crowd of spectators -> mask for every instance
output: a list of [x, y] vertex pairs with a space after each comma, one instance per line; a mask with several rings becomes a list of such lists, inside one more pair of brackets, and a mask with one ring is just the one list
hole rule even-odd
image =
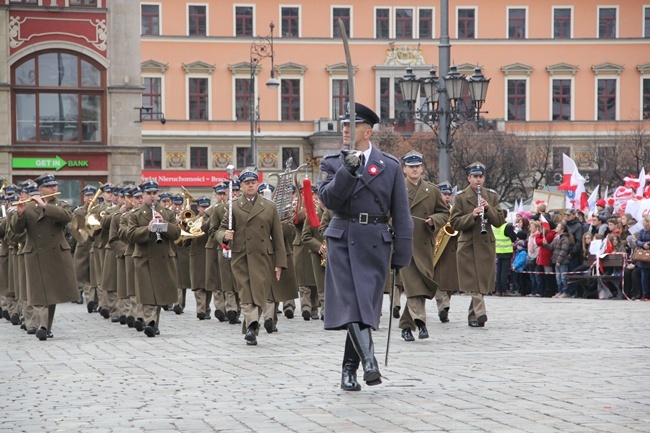
[[[631, 258], [635, 248], [650, 249], [650, 216], [643, 217], [642, 227], [639, 231], [637, 222], [630, 214], [620, 215], [614, 213], [604, 200], [598, 200], [595, 213], [587, 216], [579, 210], [571, 209], [561, 213], [548, 213], [544, 202], [535, 202], [537, 213], [517, 212], [514, 222], [494, 229], [496, 237], [509, 238], [512, 243], [511, 266], [504, 272], [504, 258], [508, 256], [502, 251], [497, 256], [497, 271], [496, 291], [498, 295], [563, 298], [582, 297], [599, 297], [598, 284], [605, 284], [612, 297], [619, 299], [631, 299], [650, 300], [650, 263], [641, 262], [635, 263]], [[596, 255], [589, 251], [594, 240], [599, 240], [601, 254], [619, 253], [625, 255], [625, 269], [600, 268], [595, 270]], [[615, 276], [623, 274], [624, 281], [623, 286], [612, 279], [604, 282], [597, 279], [580, 279], [571, 282], [567, 275], [589, 275], [597, 272]]]

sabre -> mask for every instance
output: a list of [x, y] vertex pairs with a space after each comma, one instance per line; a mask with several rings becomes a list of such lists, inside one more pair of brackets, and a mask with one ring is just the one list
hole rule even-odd
[[355, 147], [355, 131], [354, 122], [356, 118], [354, 84], [353, 67], [351, 59], [348, 36], [343, 21], [338, 17], [338, 22], [345, 53], [346, 59], [348, 78], [348, 95], [349, 99], [348, 101], [350, 108], [349, 107], [350, 117], [350, 141], [349, 148], [354, 151]]
[[390, 300], [389, 319], [388, 332], [386, 349], [385, 358], [385, 366], [389, 365], [388, 364], [389, 350], [390, 344], [390, 340], [392, 324], [392, 320], [393, 316], [392, 313], [394, 305], [394, 297], [396, 286], [396, 273], [397, 273], [396, 269], [391, 269], [391, 276], [392, 282], [391, 287]]
[[[228, 230], [232, 230], [232, 217], [233, 195], [233, 184], [234, 166], [229, 164], [226, 168], [228, 175], [229, 179], [229, 195], [228, 218]], [[222, 253], [225, 259], [231, 260], [231, 256], [232, 252], [228, 242], [222, 243]]]

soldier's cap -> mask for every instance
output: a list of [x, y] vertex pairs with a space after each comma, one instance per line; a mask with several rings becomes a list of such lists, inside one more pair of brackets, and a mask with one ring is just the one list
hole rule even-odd
[[93, 195], [97, 192], [97, 188], [91, 185], [86, 185], [82, 190], [83, 195]]
[[114, 185], [111, 191], [113, 195], [119, 195], [120, 192], [122, 188], [120, 185]]
[[[239, 191], [240, 189], [240, 181], [236, 180], [235, 179], [232, 183], [232, 187], [233, 191]], [[227, 185], [229, 184], [227, 183], [226, 183]]]
[[137, 197], [142, 196], [142, 191], [140, 187], [138, 186], [136, 186], [131, 189], [131, 194], [133, 197]]
[[178, 194], [174, 195], [172, 195], [171, 199], [173, 204], [178, 205], [182, 205], [184, 201], [184, 199], [182, 195]]
[[207, 196], [202, 196], [196, 200], [197, 206], [202, 207], [206, 207], [206, 208], [210, 206], [211, 202], [210, 198], [206, 197]]
[[128, 185], [123, 188], [122, 187], [121, 196], [132, 196], [132, 192], [133, 186], [129, 185]]
[[58, 185], [58, 183], [55, 178], [51, 173], [46, 173], [36, 178], [35, 181], [38, 187], [47, 186], [53, 186]]
[[25, 189], [31, 185], [35, 184], [35, 181], [31, 179], [26, 179], [20, 183], [20, 189]]
[[[372, 110], [366, 106], [360, 103], [355, 102], [355, 123], [365, 123], [372, 126], [380, 122], [379, 116]], [[341, 123], [345, 124], [350, 122], [350, 106], [349, 101], [346, 105], [346, 111], [345, 115], [341, 117]]]
[[267, 183], [263, 183], [258, 186], [258, 193], [263, 193], [261, 192], [267, 189], [268, 189], [273, 193], [275, 190], [275, 186], [272, 185]]
[[477, 161], [476, 161], [467, 166], [466, 169], [468, 173], [468, 175], [485, 175], [485, 166], [481, 163]]
[[18, 194], [14, 194], [6, 197], [7, 201], [11, 204], [12, 204], [15, 202], [20, 200], [20, 198]]
[[259, 179], [257, 169], [254, 167], [248, 167], [243, 170], [239, 176], [239, 181], [240, 183], [253, 180], [257, 180]]
[[215, 193], [218, 194], [224, 194], [227, 192], [228, 188], [228, 183], [226, 182], [222, 182], [218, 184], [217, 184], [214, 186], [213, 187]]
[[36, 184], [31, 184], [25, 188], [24, 191], [25, 192], [31, 196], [32, 195], [36, 195], [40, 194], [38, 188]]
[[159, 189], [159, 184], [153, 179], [147, 179], [142, 183], [141, 188], [143, 192], [157, 192]]
[[422, 164], [423, 162], [423, 155], [415, 150], [411, 150], [402, 157], [402, 160], [405, 166], [417, 166]]
[[443, 182], [439, 184], [438, 185], [438, 186], [442, 194], [452, 194], [453, 192], [452, 186], [451, 186], [450, 182], [446, 181]]
[[101, 185], [100, 189], [104, 192], [112, 193], [112, 191], [113, 185], [110, 183], [106, 183], [102, 185]]
[[14, 184], [9, 184], [4, 188], [6, 196], [10, 196], [18, 192], [18, 187]]
[[172, 194], [168, 192], [164, 192], [160, 194], [159, 193], [159, 197], [160, 201], [164, 201], [171, 200], [172, 196]]

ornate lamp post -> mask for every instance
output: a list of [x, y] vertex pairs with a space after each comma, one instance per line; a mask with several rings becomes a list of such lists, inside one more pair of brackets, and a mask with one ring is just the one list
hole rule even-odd
[[261, 61], [267, 58], [271, 58], [271, 68], [270, 77], [266, 84], [268, 88], [275, 90], [279, 87], [280, 83], [275, 77], [274, 64], [274, 55], [273, 38], [274, 24], [272, 21], [269, 26], [271, 32], [265, 37], [258, 36], [252, 43], [250, 49], [250, 70], [249, 93], [250, 140], [251, 140], [252, 166], [257, 167], [257, 144], [255, 134], [255, 123], [257, 116], [257, 111], [255, 105], [255, 80], [257, 70]]
[[[448, 27], [448, 0], [441, 0], [441, 34], [439, 46], [439, 61], [441, 77], [437, 77], [435, 68], [430, 69], [428, 77], [418, 78], [413, 74], [413, 69], [408, 67], [405, 74], [400, 83], [403, 100], [407, 103], [409, 110], [406, 114], [432, 128], [438, 137], [439, 159], [439, 182], [451, 180], [449, 155], [451, 150], [452, 136], [461, 124], [469, 120], [478, 120], [481, 108], [485, 100], [490, 79], [486, 79], [481, 72], [481, 68], [477, 66], [473, 75], [468, 78], [460, 74], [455, 66], [450, 66], [450, 47]], [[464, 96], [469, 92], [472, 102], [471, 107], [465, 103]], [[424, 101], [420, 104], [420, 86], [422, 86], [425, 96]]]

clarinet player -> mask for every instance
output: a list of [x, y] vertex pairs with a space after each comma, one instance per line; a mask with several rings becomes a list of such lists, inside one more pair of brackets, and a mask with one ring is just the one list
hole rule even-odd
[[466, 167], [469, 186], [457, 193], [451, 212], [450, 223], [454, 230], [459, 231], [457, 252], [458, 274], [461, 290], [469, 292], [471, 297], [471, 301], [468, 314], [468, 326], [473, 327], [484, 327], [488, 319], [483, 295], [494, 291], [496, 251], [495, 239], [492, 230], [487, 230], [489, 224], [498, 227], [505, 223], [505, 211], [499, 207], [499, 199], [495, 191], [484, 187], [486, 171], [485, 166], [479, 162], [475, 162]]

